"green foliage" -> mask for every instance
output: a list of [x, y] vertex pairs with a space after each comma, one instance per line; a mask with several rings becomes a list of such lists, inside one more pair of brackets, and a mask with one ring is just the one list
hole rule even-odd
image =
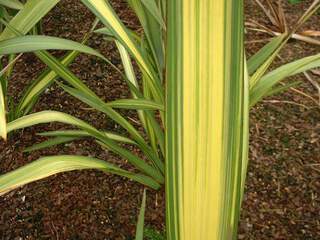
[[[23, 36], [28, 33], [37, 33], [31, 29], [58, 1], [44, 2], [39, 2], [35, 0], [30, 0], [14, 19], [1, 19], [1, 23], [6, 26], [0, 37], [0, 55], [6, 55], [13, 56], [17, 53], [34, 52], [39, 59], [49, 67], [28, 88], [17, 107], [13, 106], [7, 113], [9, 96], [5, 95], [6, 91], [0, 92], [0, 125], [1, 135], [5, 138], [7, 133], [15, 129], [31, 126], [40, 123], [48, 123], [57, 120], [74, 126], [83, 131], [71, 132], [59, 131], [50, 139], [42, 143], [29, 147], [26, 151], [36, 150], [86, 137], [94, 138], [100, 146], [116, 153], [127, 160], [141, 172], [136, 175], [128, 174], [124, 176], [156, 189], [164, 182], [164, 136], [163, 127], [155, 118], [155, 111], [162, 115], [164, 111], [163, 99], [164, 93], [160, 84], [162, 69], [154, 68], [157, 55], [150, 54], [149, 45], [137, 44], [137, 35], [133, 39], [131, 33], [118, 18], [109, 4], [103, 1], [96, 5], [98, 1], [82, 1], [90, 7], [100, 6], [93, 12], [97, 13], [109, 11], [111, 15], [97, 15], [104, 22], [113, 22], [112, 27], [113, 39], [117, 44], [125, 70], [124, 74], [101, 54], [94, 50], [84, 45], [90, 34], [86, 35], [82, 44], [68, 40], [45, 36]], [[27, 115], [32, 109], [40, 94], [55, 82], [71, 95], [95, 109], [102, 112], [127, 131], [129, 137], [108, 133], [103, 130], [95, 129], [90, 125], [74, 118], [60, 115], [63, 113], [43, 112]], [[106, 103], [90, 89], [66, 67], [77, 57], [79, 51], [94, 55], [104, 61], [117, 71], [127, 83], [134, 99], [122, 99]], [[145, 131], [145, 137], [131, 124], [130, 120], [120, 114], [117, 109], [121, 108], [137, 110]], [[139, 89], [136, 74], [133, 69], [129, 53], [133, 54], [135, 59], [140, 63], [142, 72], [147, 74], [143, 77], [143, 88]], [[132, 144], [141, 149], [147, 159], [142, 158], [119, 145], [119, 141]], [[57, 59], [48, 52], [49, 49], [71, 50], [62, 60]], [[156, 5], [146, 3], [148, 7], [147, 14], [156, 14]], [[21, 180], [6, 188], [12, 188], [20, 186], [26, 182]], [[12, 172], [23, 176], [28, 173], [22, 169], [18, 169]], [[30, 182], [41, 178], [36, 174], [28, 178]], [[164, 24], [161, 19], [158, 11], [156, 25]], [[7, 87], [8, 81], [1, 80], [1, 86]], [[95, 21], [90, 32], [93, 31], [99, 21]], [[56, 81], [58, 76], [63, 79], [63, 83]], [[157, 39], [162, 43], [162, 38]], [[126, 35], [127, 31], [131, 35]], [[8, 71], [6, 67], [3, 71]], [[47, 176], [42, 173], [42, 177]], [[6, 120], [10, 123], [5, 124]]]
[[297, 4], [302, 2], [304, 0], [289, 0], [287, 1], [291, 4]]
[[135, 240], [143, 240], [144, 236], [144, 220], [145, 216], [146, 202], [146, 189], [144, 189], [142, 203], [141, 201], [141, 206], [138, 218], [138, 220], [136, 228], [136, 235]]
[[[143, 32], [136, 33], [126, 27], [107, 0], [81, 0], [97, 18], [88, 34], [84, 36], [82, 43], [73, 42], [69, 40], [37, 35], [39, 22], [60, 0], [43, 1], [35, 0], [22, 1], [14, 0], [0, 0], [0, 50], [1, 60], [6, 58], [7, 66], [1, 66], [0, 81], [0, 135], [5, 139], [8, 132], [42, 123], [61, 122], [78, 129], [70, 131], [59, 131], [42, 133], [50, 139], [26, 149], [27, 152], [87, 137], [94, 139], [100, 146], [109, 150], [127, 160], [135, 169], [130, 172], [101, 160], [79, 156], [59, 156], [42, 158], [14, 171], [0, 175], [0, 195], [23, 185], [57, 173], [74, 170], [95, 169], [123, 176], [155, 189], [159, 188], [164, 183], [166, 155], [165, 139], [169, 132], [178, 139], [180, 133], [174, 129], [168, 129], [165, 123], [165, 117], [169, 105], [174, 106], [174, 102], [165, 102], [167, 92], [166, 83], [171, 82], [163, 76], [167, 66], [166, 59], [173, 61], [178, 60], [172, 52], [167, 52], [166, 46], [175, 31], [169, 32], [169, 27], [165, 20], [167, 12], [166, 8], [169, 2], [165, 0], [127, 0], [142, 25]], [[283, 91], [296, 84], [296, 82], [278, 86], [279, 82], [288, 77], [320, 66], [320, 55], [309, 56], [284, 65], [269, 72], [269, 67], [290, 38], [291, 34], [315, 12], [320, 8], [319, 2], [308, 10], [295, 26], [293, 31], [276, 37], [247, 61], [248, 70], [243, 77], [251, 82], [244, 94], [245, 101], [249, 100], [251, 108], [264, 97]], [[68, 67], [80, 52], [93, 55], [118, 72], [130, 90], [132, 98], [106, 102], [95, 93], [95, 89], [89, 89]], [[120, 135], [95, 128], [90, 124], [66, 114], [50, 111], [46, 111], [30, 114], [40, 95], [52, 84], [56, 84], [69, 94], [94, 109], [104, 114], [118, 124], [126, 134]], [[25, 52], [33, 52], [48, 67], [28, 87], [17, 105], [14, 104], [7, 90], [16, 60]], [[121, 56], [123, 71], [114, 66], [105, 56], [85, 45], [99, 21], [105, 26], [95, 32], [102, 34], [106, 41], [114, 41]], [[121, 108], [136, 110], [141, 127], [135, 127], [127, 116], [121, 115]], [[151, 240], [165, 240], [164, 234], [147, 227], [144, 231], [145, 238]], [[243, 57], [237, 62], [232, 54], [233, 74], [243, 72]], [[144, 196], [137, 232], [140, 240], [142, 235], [145, 200]], [[57, 59], [47, 51], [52, 49], [69, 50], [62, 59]], [[123, 143], [134, 145], [142, 154], [138, 156], [124, 147]], [[236, 50], [232, 52], [242, 56], [244, 50], [240, 41], [235, 41]], [[238, 20], [243, 18], [242, 8], [237, 7]], [[180, 63], [192, 60], [187, 53], [186, 58], [178, 59]], [[287, 0], [291, 4], [299, 4], [303, 0]], [[133, 69], [132, 60], [137, 63], [139, 73]], [[236, 219], [238, 208], [230, 208]], [[245, 133], [242, 145], [244, 150], [247, 143]], [[172, 47], [180, 39], [180, 35], [178, 39], [171, 39]], [[245, 177], [247, 165], [245, 161], [242, 173]], [[229, 129], [238, 128], [237, 124], [229, 124]], [[234, 33], [233, 27], [229, 22], [229, 33]], [[238, 0], [224, 0], [236, 4]], [[209, 63], [208, 59], [203, 58], [201, 62]], [[181, 96], [182, 90], [178, 89], [177, 96]], [[239, 111], [230, 111], [229, 115], [235, 114]], [[179, 0], [170, 0], [173, 5]], [[188, 28], [194, 22], [188, 22]], [[193, 26], [199, 26], [204, 23], [198, 23]], [[240, 183], [243, 189], [244, 180]], [[223, 5], [223, 0], [217, 0]], [[193, 40], [202, 38], [196, 36]], [[192, 70], [195, 64], [190, 64]], [[172, 68], [176, 73], [178, 68]], [[178, 27], [173, 24], [170, 28]], [[205, 109], [212, 109], [211, 105]], [[178, 161], [175, 157], [171, 161]], [[221, 31], [221, 36], [226, 35]], [[195, 49], [200, 45], [194, 45]], [[178, 81], [174, 78], [170, 81]], [[195, 117], [191, 113], [190, 118]], [[191, 12], [195, 9], [190, 7]]]
[[145, 240], [165, 240], [165, 235], [164, 233], [160, 233], [160, 232], [151, 227], [146, 226], [144, 232]]

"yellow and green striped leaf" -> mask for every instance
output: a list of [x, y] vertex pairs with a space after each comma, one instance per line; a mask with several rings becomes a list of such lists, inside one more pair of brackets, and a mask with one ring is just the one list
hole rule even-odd
[[105, 59], [104, 56], [95, 50], [85, 45], [71, 40], [54, 37], [46, 36], [34, 36], [22, 36], [13, 38], [6, 40], [0, 41], [0, 55], [12, 54], [17, 53], [33, 52], [43, 50], [70, 50], [77, 51], [88, 54], [94, 55], [101, 58], [101, 59]]
[[53, 146], [60, 145], [58, 144], [63, 144], [79, 139], [78, 137], [55, 137], [46, 141], [36, 144], [33, 145], [29, 147], [25, 148], [23, 152], [30, 152], [34, 151], [39, 150]]
[[164, 164], [159, 158], [155, 152], [150, 148], [137, 130], [124, 118], [120, 114], [114, 110], [99, 98], [95, 96], [91, 96], [91, 95], [79, 90], [65, 86], [63, 86], [64, 90], [66, 91], [80, 100], [85, 103], [99, 111], [100, 111], [106, 114], [110, 117], [130, 133], [132, 137], [137, 143], [141, 149], [149, 158], [159, 169], [163, 174], [164, 170]]
[[24, 6], [20, 1], [16, 0], [0, 0], [0, 5], [10, 8], [18, 10], [21, 10]]
[[[38, 133], [37, 135], [41, 136], [52, 137], [75, 137], [79, 138], [86, 137], [90, 137], [90, 134], [85, 131], [77, 130], [61, 130], [59, 131], [53, 131]], [[103, 134], [104, 134], [109, 138], [115, 141], [130, 144], [136, 144], [134, 141], [128, 138], [115, 133], [111, 132], [104, 131]]]
[[7, 124], [7, 131], [8, 133], [15, 130], [32, 126], [43, 123], [59, 122], [75, 126], [89, 133], [93, 137], [100, 141], [110, 150], [128, 160], [131, 164], [144, 173], [148, 175], [156, 180], [160, 183], [163, 181], [163, 177], [159, 170], [151, 166], [143, 160], [124, 148], [119, 146], [111, 139], [106, 135], [85, 122], [70, 115], [64, 113], [53, 111], [44, 111], [24, 116], [11, 122]]
[[[162, 27], [150, 13], [147, 8], [147, 6], [154, 8], [157, 8], [156, 4], [154, 0], [146, 0], [144, 4], [142, 0], [127, 0], [129, 4], [135, 12], [144, 30], [144, 33], [148, 42], [148, 46], [149, 46], [152, 53], [152, 59], [154, 63], [157, 67], [158, 74], [162, 81], [162, 74], [164, 67], [164, 49], [162, 35]], [[144, 55], [147, 56], [147, 54]]]
[[167, 240], [227, 240], [232, 239], [235, 234], [238, 214], [240, 210], [242, 164], [244, 151], [249, 143], [243, 139], [243, 134], [247, 127], [248, 117], [246, 113], [248, 94], [247, 85], [244, 78], [243, 27], [243, 0], [204, 0], [200, 1], [196, 0], [176, 0], [168, 1], [167, 30], [167, 108], [166, 125], [167, 129], [166, 144], [167, 149], [166, 164]]
[[137, 223], [136, 232], [135, 240], [143, 240], [144, 230], [144, 219], [145, 215], [146, 201], [146, 189], [144, 189], [142, 201]]
[[143, 3], [146, 8], [150, 13], [157, 21], [161, 26], [162, 28], [166, 28], [162, 14], [159, 7], [157, 5], [156, 0], [138, 0], [141, 1]]
[[140, 48], [132, 37], [132, 36], [116, 14], [108, 1], [102, 0], [81, 0], [101, 21], [113, 34], [117, 39], [130, 53], [136, 60], [140, 67], [142, 71], [146, 73], [150, 77], [149, 85], [152, 90], [152, 94], [157, 102], [162, 103], [164, 102], [163, 92], [159, 77], [153, 67], [148, 58], [145, 54]]
[[276, 84], [287, 77], [315, 68], [320, 66], [320, 53], [315, 55], [306, 57], [292, 62], [279, 67], [263, 76], [259, 82], [250, 90], [250, 106], [252, 107], [265, 96], [270, 95], [270, 92], [274, 86]]
[[274, 38], [267, 44], [250, 58], [248, 61], [248, 71], [249, 75], [251, 75], [264, 63], [268, 60], [268, 59], [274, 52], [280, 46], [284, 39], [284, 35], [281, 35]]
[[106, 103], [106, 107], [107, 106], [114, 108], [134, 109], [139, 110], [159, 110], [164, 111], [164, 106], [155, 102], [150, 100], [144, 99], [138, 98], [140, 99], [122, 99], [113, 101]]
[[[41, 74], [39, 76], [26, 90], [18, 105], [16, 110], [16, 114], [17, 116], [21, 116], [28, 112], [28, 110], [32, 108], [33, 104], [33, 103], [41, 93], [53, 83], [55, 79], [57, 79], [58, 75], [57, 73], [49, 68], [48, 68]], [[68, 66], [79, 54], [79, 52], [73, 51], [69, 53], [61, 60], [61, 64], [64, 66]]]
[[[76, 140], [86, 137], [91, 137], [91, 135], [87, 132], [79, 130], [64, 130], [60, 131], [56, 131], [46, 132], [36, 134], [42, 136], [54, 137], [46, 141], [31, 146], [26, 148], [23, 152], [29, 152], [46, 148], [60, 144], [63, 144]], [[108, 132], [103, 132], [106, 136], [112, 140], [119, 142], [136, 145], [136, 143], [130, 139], [114, 133]]]
[[44, 157], [39, 159], [33, 162], [8, 173], [0, 175], [0, 196], [10, 191], [29, 183], [51, 176], [58, 173], [71, 171], [76, 170], [95, 169], [100, 170], [107, 173], [111, 173], [126, 177], [150, 187], [156, 189], [157, 189], [161, 186], [159, 184], [149, 177], [140, 174], [136, 174], [126, 171], [107, 162], [97, 159], [90, 157], [77, 156], [69, 155], [63, 155], [59, 156]]
[[[156, 143], [158, 141], [162, 153], [164, 153], [164, 135], [162, 130], [152, 114], [141, 110], [137, 110], [141, 123], [146, 131], [149, 139], [155, 152], [157, 152], [157, 148]], [[128, 82], [134, 86], [139, 91], [139, 85], [134, 72], [132, 64], [131, 59], [126, 49], [117, 41], [115, 41], [120, 54], [126, 77]], [[132, 95], [134, 99], [138, 99], [144, 97], [142, 93], [135, 91], [131, 91]], [[144, 88], [144, 95], [148, 90]], [[157, 133], [157, 138], [156, 136]]]
[[0, 137], [2, 137], [5, 141], [7, 137], [6, 120], [6, 109], [5, 98], [2, 86], [2, 84], [0, 84]]
[[[10, 22], [9, 24], [18, 31], [24, 34], [28, 33], [60, 0], [44, 0], [46, 1], [40, 0], [42, 1], [36, 0], [28, 0], [24, 6], [22, 10], [20, 10]], [[6, 27], [4, 30], [0, 35], [0, 41], [11, 38], [16, 36], [16, 34], [12, 32], [10, 28]]]

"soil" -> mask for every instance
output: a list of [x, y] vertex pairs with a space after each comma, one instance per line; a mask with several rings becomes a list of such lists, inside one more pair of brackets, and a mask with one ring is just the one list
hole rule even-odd
[[[251, 111], [251, 128], [250, 163], [239, 231], [239, 239], [257, 240], [272, 239], [294, 239], [313, 240], [320, 239], [320, 111], [313, 101], [292, 91], [265, 99]], [[143, 189], [141, 185], [118, 176], [106, 174], [96, 171], [82, 171], [61, 174], [27, 185], [0, 198], [0, 239], [61, 239], [79, 240], [92, 239], [110, 239], [114, 240], [133, 239]], [[112, 153], [102, 149], [91, 140], [79, 140], [71, 143], [29, 153], [23, 153], [24, 148], [45, 139], [35, 134], [40, 132], [65, 128], [63, 124], [47, 124], [26, 129], [12, 134], [7, 142], [0, 142], [0, 174], [15, 169], [43, 156], [62, 154], [76, 154], [95, 157], [113, 162], [129, 170], [130, 165]], [[128, 90], [121, 77], [108, 66], [93, 57], [80, 55], [71, 66], [72, 71], [78, 75], [87, 85], [106, 101], [130, 96]], [[62, 0], [43, 21], [45, 35], [59, 36], [79, 41], [90, 28], [95, 17], [78, 1], [70, 0]], [[34, 111], [52, 109], [69, 113], [86, 121], [98, 128], [118, 132], [122, 130], [115, 123], [101, 114], [87, 109], [84, 105], [53, 84], [41, 97]], [[35, 79], [45, 66], [32, 54], [26, 54], [17, 62], [9, 90], [15, 101], [18, 100], [26, 86]], [[146, 217], [146, 228], [163, 233], [165, 228], [165, 210], [164, 190], [156, 191], [148, 190]], [[319, 53], [320, 47], [296, 41], [291, 41], [281, 53], [276, 65], [309, 55]], [[98, 35], [93, 35], [87, 45], [97, 48], [116, 65], [121, 68], [119, 56], [114, 45], [106, 42]], [[141, 31], [138, 22], [125, 3], [119, 0], [113, 2], [114, 7], [126, 24], [132, 29]], [[305, 1], [297, 5], [285, 4], [285, 11], [290, 26], [312, 1]], [[246, 0], [247, 20], [254, 19], [264, 24], [270, 25], [266, 18], [252, 0]], [[249, 57], [264, 44], [251, 42], [266, 38], [267, 35], [248, 32], [246, 36], [246, 46]], [[289, 81], [298, 80], [304, 82], [297, 88], [317, 99], [317, 92], [302, 74], [289, 79]], [[319, 30], [320, 15], [316, 15], [305, 25], [305, 29]], [[135, 119], [135, 114], [130, 111], [124, 113]], [[55, 56], [60, 56], [62, 52], [55, 52]]]

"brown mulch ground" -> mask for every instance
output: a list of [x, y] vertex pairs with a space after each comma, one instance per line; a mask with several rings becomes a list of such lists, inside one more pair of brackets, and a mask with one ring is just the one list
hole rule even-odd
[[[239, 239], [257, 240], [270, 239], [320, 239], [320, 112], [311, 101], [292, 92], [267, 99], [253, 110], [251, 116], [251, 132], [250, 165], [239, 232]], [[117, 176], [104, 174], [96, 171], [85, 171], [61, 174], [23, 187], [0, 198], [0, 239], [109, 239], [116, 240], [133, 238], [143, 187], [140, 185]], [[14, 169], [45, 155], [68, 154], [77, 154], [96, 157], [110, 161], [126, 168], [131, 168], [127, 163], [111, 153], [102, 149], [90, 140], [81, 140], [68, 144], [30, 153], [22, 153], [24, 148], [35, 142], [40, 142], [43, 138], [36, 136], [37, 132], [63, 128], [61, 124], [51, 124], [27, 129], [14, 133], [7, 143], [0, 142], [0, 174]], [[92, 89], [106, 101], [128, 96], [126, 85], [112, 69], [93, 57], [80, 55], [72, 66], [72, 70]], [[84, 33], [89, 29], [94, 18], [84, 6], [73, 0], [63, 0], [44, 20], [45, 34], [64, 37], [80, 41]], [[98, 128], [119, 131], [119, 126], [101, 114], [84, 109], [84, 105], [64, 92], [56, 86], [52, 86], [41, 98], [35, 110], [54, 109], [72, 114], [91, 123]], [[25, 54], [17, 63], [13, 79], [10, 83], [10, 91], [17, 101], [22, 91], [39, 73], [45, 66], [31, 54]], [[164, 190], [158, 192], [148, 191], [148, 201], [146, 215], [146, 225], [152, 229], [164, 231]], [[276, 62], [281, 63], [307, 55], [318, 53], [320, 48], [292, 40], [281, 54], [281, 58]], [[94, 35], [89, 42], [90, 46], [97, 48], [115, 64], [119, 66], [120, 60], [114, 45], [105, 43], [99, 36]], [[115, 1], [114, 5], [120, 15], [131, 28], [138, 29], [138, 23], [123, 1]], [[248, 19], [256, 19], [263, 23], [269, 24], [255, 5], [253, 0], [247, 0], [246, 11]], [[302, 12], [310, 1], [294, 6], [285, 6], [290, 24]], [[248, 54], [253, 54], [262, 44], [253, 44], [249, 41], [265, 38], [267, 36], [248, 32], [247, 43]], [[315, 91], [302, 76], [297, 76], [305, 82], [298, 88], [315, 97]], [[319, 30], [319, 15], [312, 18], [305, 28]], [[282, 103], [282, 101], [292, 101], [305, 106]], [[281, 102], [269, 102], [274, 99]]]

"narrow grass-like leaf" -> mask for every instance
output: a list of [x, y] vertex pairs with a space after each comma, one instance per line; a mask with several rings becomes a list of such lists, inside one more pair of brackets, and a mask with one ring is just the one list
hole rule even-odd
[[278, 85], [272, 88], [266, 93], [265, 97], [270, 96], [276, 95], [286, 91], [290, 89], [291, 88], [299, 86], [302, 82], [300, 81], [295, 81], [291, 83], [287, 83], [283, 85]]
[[139, 48], [130, 36], [126, 28], [120, 20], [112, 8], [108, 1], [100, 0], [81, 0], [100, 20], [103, 23], [108, 27], [110, 27], [110, 29], [113, 33], [119, 40], [123, 44], [127, 47], [143, 68], [148, 74], [152, 75], [151, 65], [145, 60], [148, 60], [144, 57]]
[[[91, 135], [85, 131], [77, 130], [62, 130], [58, 131], [52, 131], [39, 133], [36, 135], [51, 137], [76, 137], [80, 138], [85, 137], [90, 137]], [[115, 141], [130, 144], [136, 144], [134, 141], [126, 137], [110, 132], [103, 132], [107, 137]]]
[[100, 28], [94, 31], [96, 33], [102, 34], [108, 36], [108, 37], [112, 37], [116, 39], [116, 37], [113, 32], [112, 32], [110, 28], [106, 27], [102, 27], [104, 28]]
[[[138, 110], [138, 114], [141, 122], [144, 128], [145, 129], [149, 139], [155, 152], [157, 151], [157, 148], [155, 143], [158, 141], [161, 150], [164, 157], [164, 135], [162, 130], [152, 114], [144, 111]], [[130, 57], [128, 53], [124, 47], [117, 41], [115, 41], [118, 48], [128, 81], [134, 85], [137, 89], [139, 89], [139, 85], [136, 79], [135, 72], [134, 72]], [[144, 97], [142, 93], [138, 92], [131, 91], [133, 97], [136, 99]], [[146, 81], [143, 81], [144, 85], [144, 94], [146, 93], [148, 89], [147, 90], [148, 84], [147, 86]]]
[[114, 108], [134, 109], [139, 110], [159, 110], [164, 111], [164, 106], [162, 105], [149, 100], [143, 99], [120, 99], [122, 100], [117, 100], [110, 102], [106, 103], [106, 105], [111, 107]]
[[[117, 47], [119, 51], [121, 59], [125, 72], [127, 78], [129, 82], [130, 82], [138, 89], [139, 89], [139, 85], [131, 62], [131, 59], [127, 51], [122, 44], [117, 41], [115, 41]], [[134, 98], [138, 98], [137, 97], [135, 93], [131, 91], [132, 94]]]
[[50, 54], [48, 52], [42, 51], [40, 52], [36, 52], [37, 57], [50, 67], [53, 70], [63, 79], [70, 84], [81, 91], [87, 94], [92, 96], [96, 96], [94, 92], [92, 91], [78, 78], [66, 67]]
[[[46, 69], [27, 89], [24, 94], [19, 103], [16, 110], [16, 114], [17, 116], [21, 116], [28, 112], [24, 110], [28, 107], [30, 110], [30, 104], [32, 104], [41, 93], [52, 84], [54, 80], [58, 77], [58, 75], [55, 71], [48, 69]], [[78, 56], [79, 52], [73, 51], [68, 54], [60, 61], [63, 66], [67, 66]]]
[[[63, 130], [61, 131], [55, 131], [39, 133], [36, 135], [51, 137], [55, 137], [53, 138], [48, 140], [32, 146], [25, 149], [24, 152], [29, 152], [42, 149], [60, 144], [66, 143], [86, 137], [93, 137], [88, 132], [79, 130]], [[106, 136], [112, 140], [123, 143], [136, 145], [136, 143], [130, 139], [114, 133], [108, 132], [103, 132]]]
[[284, 38], [284, 35], [281, 35], [274, 38], [267, 44], [250, 58], [248, 61], [248, 71], [249, 75], [251, 75], [267, 60], [280, 45], [282, 42]]
[[142, 137], [136, 129], [125, 119], [117, 112], [115, 111], [109, 106], [99, 98], [95, 96], [93, 96], [85, 92], [77, 90], [77, 89], [69, 87], [62, 85], [63, 89], [73, 96], [92, 107], [99, 111], [103, 112], [104, 113], [115, 121], [130, 133], [136, 141], [140, 142], [144, 141]]
[[152, 65], [148, 59], [131, 36], [127, 29], [116, 14], [108, 1], [100, 0], [81, 0], [101, 21], [107, 27], [109, 27], [113, 34], [121, 44], [125, 46], [130, 53], [136, 60], [141, 68], [141, 70], [147, 74], [150, 78], [149, 84], [153, 95], [156, 101], [160, 103], [164, 103], [164, 96], [162, 87], [160, 81], [159, 77], [156, 73]]
[[156, 3], [156, 0], [140, 0], [144, 5], [146, 8], [150, 13], [157, 21], [160, 25], [161, 27], [165, 29], [166, 27], [160, 10]]
[[[162, 31], [161, 27], [154, 17], [149, 12], [144, 5], [141, 0], [127, 0], [129, 4], [135, 12], [138, 17], [141, 24], [144, 30], [144, 34], [145, 34], [148, 42], [148, 46], [151, 50], [153, 59], [152, 60], [157, 67], [158, 74], [162, 80], [162, 74], [164, 66], [164, 48], [162, 38]], [[155, 5], [155, 0], [148, 0], [149, 5]], [[148, 55], [145, 50], [144, 55]], [[146, 49], [145, 45], [142, 49]]]
[[24, 152], [29, 152], [39, 150], [53, 146], [57, 145], [62, 144], [73, 141], [80, 138], [76, 137], [56, 137], [51, 139], [50, 139], [46, 141], [42, 142], [38, 144], [33, 145], [24, 149]]
[[233, 235], [235, 239], [237, 236], [238, 224], [237, 224], [240, 219], [240, 212], [241, 203], [243, 199], [245, 188], [245, 184], [247, 176], [247, 172], [249, 161], [249, 125], [250, 103], [249, 92], [250, 92], [249, 88], [250, 84], [250, 78], [248, 72], [248, 66], [244, 55], [244, 66], [243, 64], [244, 72], [244, 87], [243, 110], [243, 130], [241, 140], [242, 140], [241, 145], [241, 164], [237, 164], [240, 169], [239, 176], [235, 177], [234, 182], [235, 180], [235, 185], [238, 185], [237, 181], [241, 182], [240, 183], [240, 195], [238, 199], [234, 199], [234, 201], [239, 201], [240, 204], [234, 203], [233, 212], [232, 210], [234, 228], [233, 229]]
[[[39, 21], [41, 19], [60, 1], [58, 0], [44, 0], [46, 1], [40, 0], [42, 1], [36, 0], [28, 0], [24, 6], [24, 8], [18, 12], [18, 14], [10, 21], [10, 25], [18, 31], [24, 34], [28, 33]], [[6, 28], [0, 35], [0, 41], [11, 38], [16, 36], [7, 26]]]
[[[24, 152], [29, 152], [42, 149], [60, 144], [66, 143], [86, 137], [92, 137], [89, 133], [84, 131], [78, 130], [66, 130], [64, 131], [57, 131], [45, 132], [37, 134], [38, 135], [42, 136], [55, 137], [53, 138], [48, 140], [32, 146], [25, 149]], [[103, 132], [106, 136], [112, 140], [119, 142], [136, 145], [136, 143], [130, 139], [113, 133], [107, 132]]]
[[[163, 156], [165, 156], [165, 141], [164, 132], [163, 130], [155, 118], [154, 114], [149, 112], [146, 112], [147, 119], [148, 121], [147, 125], [150, 129], [149, 131], [151, 132], [151, 130], [153, 135], [154, 133], [154, 141], [158, 142], [159, 146]], [[151, 133], [148, 134], [152, 136]]]
[[162, 16], [162, 17], [165, 21], [167, 18], [167, 0], [160, 0], [158, 1], [159, 3]]
[[[58, 75], [54, 71], [47, 68], [26, 90], [17, 107], [15, 113], [15, 118], [22, 116], [28, 113], [32, 109], [38, 98], [40, 94], [52, 84]], [[78, 56], [79, 52], [75, 51], [72, 51], [66, 55], [61, 61], [62, 66], [67, 66]], [[95, 20], [89, 32], [85, 34], [81, 43], [85, 44], [98, 24], [98, 20]], [[18, 32], [10, 26], [8, 25], [9, 28], [19, 36], [22, 34]]]
[[20, 1], [16, 0], [0, 0], [0, 5], [14, 9], [19, 10], [21, 10], [24, 6]]
[[91, 136], [101, 141], [107, 148], [123, 157], [129, 161], [133, 165], [146, 174], [155, 179], [161, 183], [163, 180], [163, 176], [155, 169], [138, 157], [133, 154], [129, 151], [123, 148], [118, 146], [114, 141], [110, 139], [104, 134], [85, 122], [70, 115], [64, 113], [53, 111], [44, 111], [28, 115], [15, 120], [7, 124], [7, 131], [8, 133], [15, 130], [32, 126], [42, 123], [59, 122], [71, 125], [78, 127], [83, 130], [88, 132]]
[[144, 189], [142, 201], [138, 218], [138, 220], [136, 228], [136, 233], [135, 240], [143, 240], [144, 226], [145, 209], [146, 207], [146, 189]]
[[[275, 44], [272, 44], [275, 49], [273, 52], [269, 51], [266, 52], [269, 53], [264, 56], [265, 59], [263, 63], [262, 64], [258, 64], [260, 65], [258, 69], [251, 75], [250, 80], [250, 89], [251, 89], [258, 83], [269, 68], [280, 51], [285, 45], [289, 38], [289, 35], [286, 33], [281, 35], [277, 41], [275, 41]], [[267, 50], [274, 50], [271, 48]]]
[[320, 54], [317, 55], [306, 57], [284, 65], [274, 70], [262, 77], [260, 81], [250, 90], [250, 106], [253, 106], [266, 95], [274, 86], [276, 84], [287, 77], [306, 71], [310, 69], [315, 68], [320, 66]]
[[19, 53], [31, 52], [43, 50], [70, 50], [77, 51], [89, 54], [94, 55], [103, 59], [105, 57], [95, 50], [83, 44], [73, 41], [65, 39], [55, 37], [47, 36], [43, 36], [37, 35], [39, 36], [22, 36], [13, 38], [6, 40], [0, 41], [0, 55]]
[[5, 141], [7, 137], [6, 122], [6, 109], [5, 98], [2, 86], [2, 84], [0, 84], [0, 135]]
[[94, 169], [103, 171], [107, 173], [111, 173], [126, 177], [155, 189], [159, 188], [159, 184], [150, 178], [144, 175], [134, 174], [124, 170], [104, 161], [89, 157], [76, 156], [68, 155], [63, 155], [59, 156], [45, 157], [42, 158], [6, 174], [0, 175], [0, 196], [8, 192], [24, 185], [53, 175], [58, 173], [71, 171], [75, 170]]
[[[99, 99], [90, 89], [67, 68], [62, 64], [54, 57], [49, 53], [46, 51], [36, 51], [35, 53], [37, 56], [39, 58], [53, 70], [62, 78], [76, 88], [82, 92], [82, 93], [87, 94], [94, 98]], [[93, 55], [95, 55], [101, 58], [108, 63], [119, 72], [121, 73], [122, 72], [107, 59], [103, 57], [100, 53], [96, 52], [95, 50], [88, 47], [88, 49], [83, 51], [91, 51]], [[21, 33], [12, 27], [11, 25], [4, 22], [11, 31], [15, 34], [21, 37], [22, 37], [22, 33]], [[82, 44], [75, 42], [74, 43], [75, 45], [79, 44], [82, 46]], [[79, 50], [79, 48], [82, 49], [79, 45], [78, 48], [75, 46], [73, 46]], [[130, 90], [133, 90], [134, 86], [131, 86]], [[62, 40], [63, 42], [63, 39], [59, 39]], [[68, 41], [70, 40], [65, 40]]]
[[[162, 174], [159, 170], [158, 172], [159, 169], [154, 166], [152, 167], [144, 162], [143, 163], [140, 163], [141, 159], [137, 157], [130, 152], [128, 151], [124, 151], [120, 154], [121, 153], [117, 153], [126, 159], [132, 164], [135, 166], [145, 174], [151, 177], [161, 184], [164, 182], [164, 179]], [[97, 140], [96, 142], [102, 146], [104, 148], [111, 150], [115, 152], [111, 147], [110, 149], [110, 144], [107, 144], [104, 142]]]
[[[117, 38], [114, 34], [110, 29], [111, 28], [105, 27], [97, 29], [93, 32], [105, 35], [108, 37], [110, 37], [114, 39], [112, 40], [117, 40]], [[135, 42], [140, 43], [141, 39], [139, 35], [135, 32], [129, 29], [127, 29], [128, 33], [130, 34], [132, 38]]]
[[164, 174], [164, 165], [155, 152], [147, 145], [145, 141], [134, 127], [126, 120], [119, 114], [110, 107], [105, 104], [102, 100], [95, 96], [90, 95], [76, 89], [71, 88], [63, 85], [64, 90], [90, 106], [106, 114], [110, 117], [129, 132], [133, 138], [137, 143], [141, 149], [158, 168]]
[[[119, 51], [121, 59], [125, 72], [125, 74], [129, 82], [133, 85], [138, 89], [139, 89], [139, 85], [131, 62], [131, 59], [128, 53], [121, 43], [120, 43], [117, 41], [115, 41], [117, 47]], [[145, 129], [146, 129], [146, 122], [145, 115], [143, 111], [138, 111], [138, 114], [141, 122]], [[131, 92], [133, 98], [137, 99], [138, 97], [136, 93], [132, 91]]]
[[149, 147], [141, 136], [135, 128], [125, 119], [119, 114], [111, 108], [105, 105], [105, 103], [98, 97], [84, 84], [67, 68], [64, 66], [50, 54], [46, 52], [42, 51], [40, 52], [36, 52], [37, 56], [61, 77], [70, 84], [78, 90], [74, 89], [64, 86], [65, 90], [69, 91], [71, 94], [72, 90], [74, 93], [73, 95], [81, 100], [86, 100], [93, 104], [100, 111], [102, 111], [127, 130], [133, 137], [140, 147], [158, 167], [162, 173], [164, 170], [164, 166], [162, 161], [158, 157], [156, 153]]

